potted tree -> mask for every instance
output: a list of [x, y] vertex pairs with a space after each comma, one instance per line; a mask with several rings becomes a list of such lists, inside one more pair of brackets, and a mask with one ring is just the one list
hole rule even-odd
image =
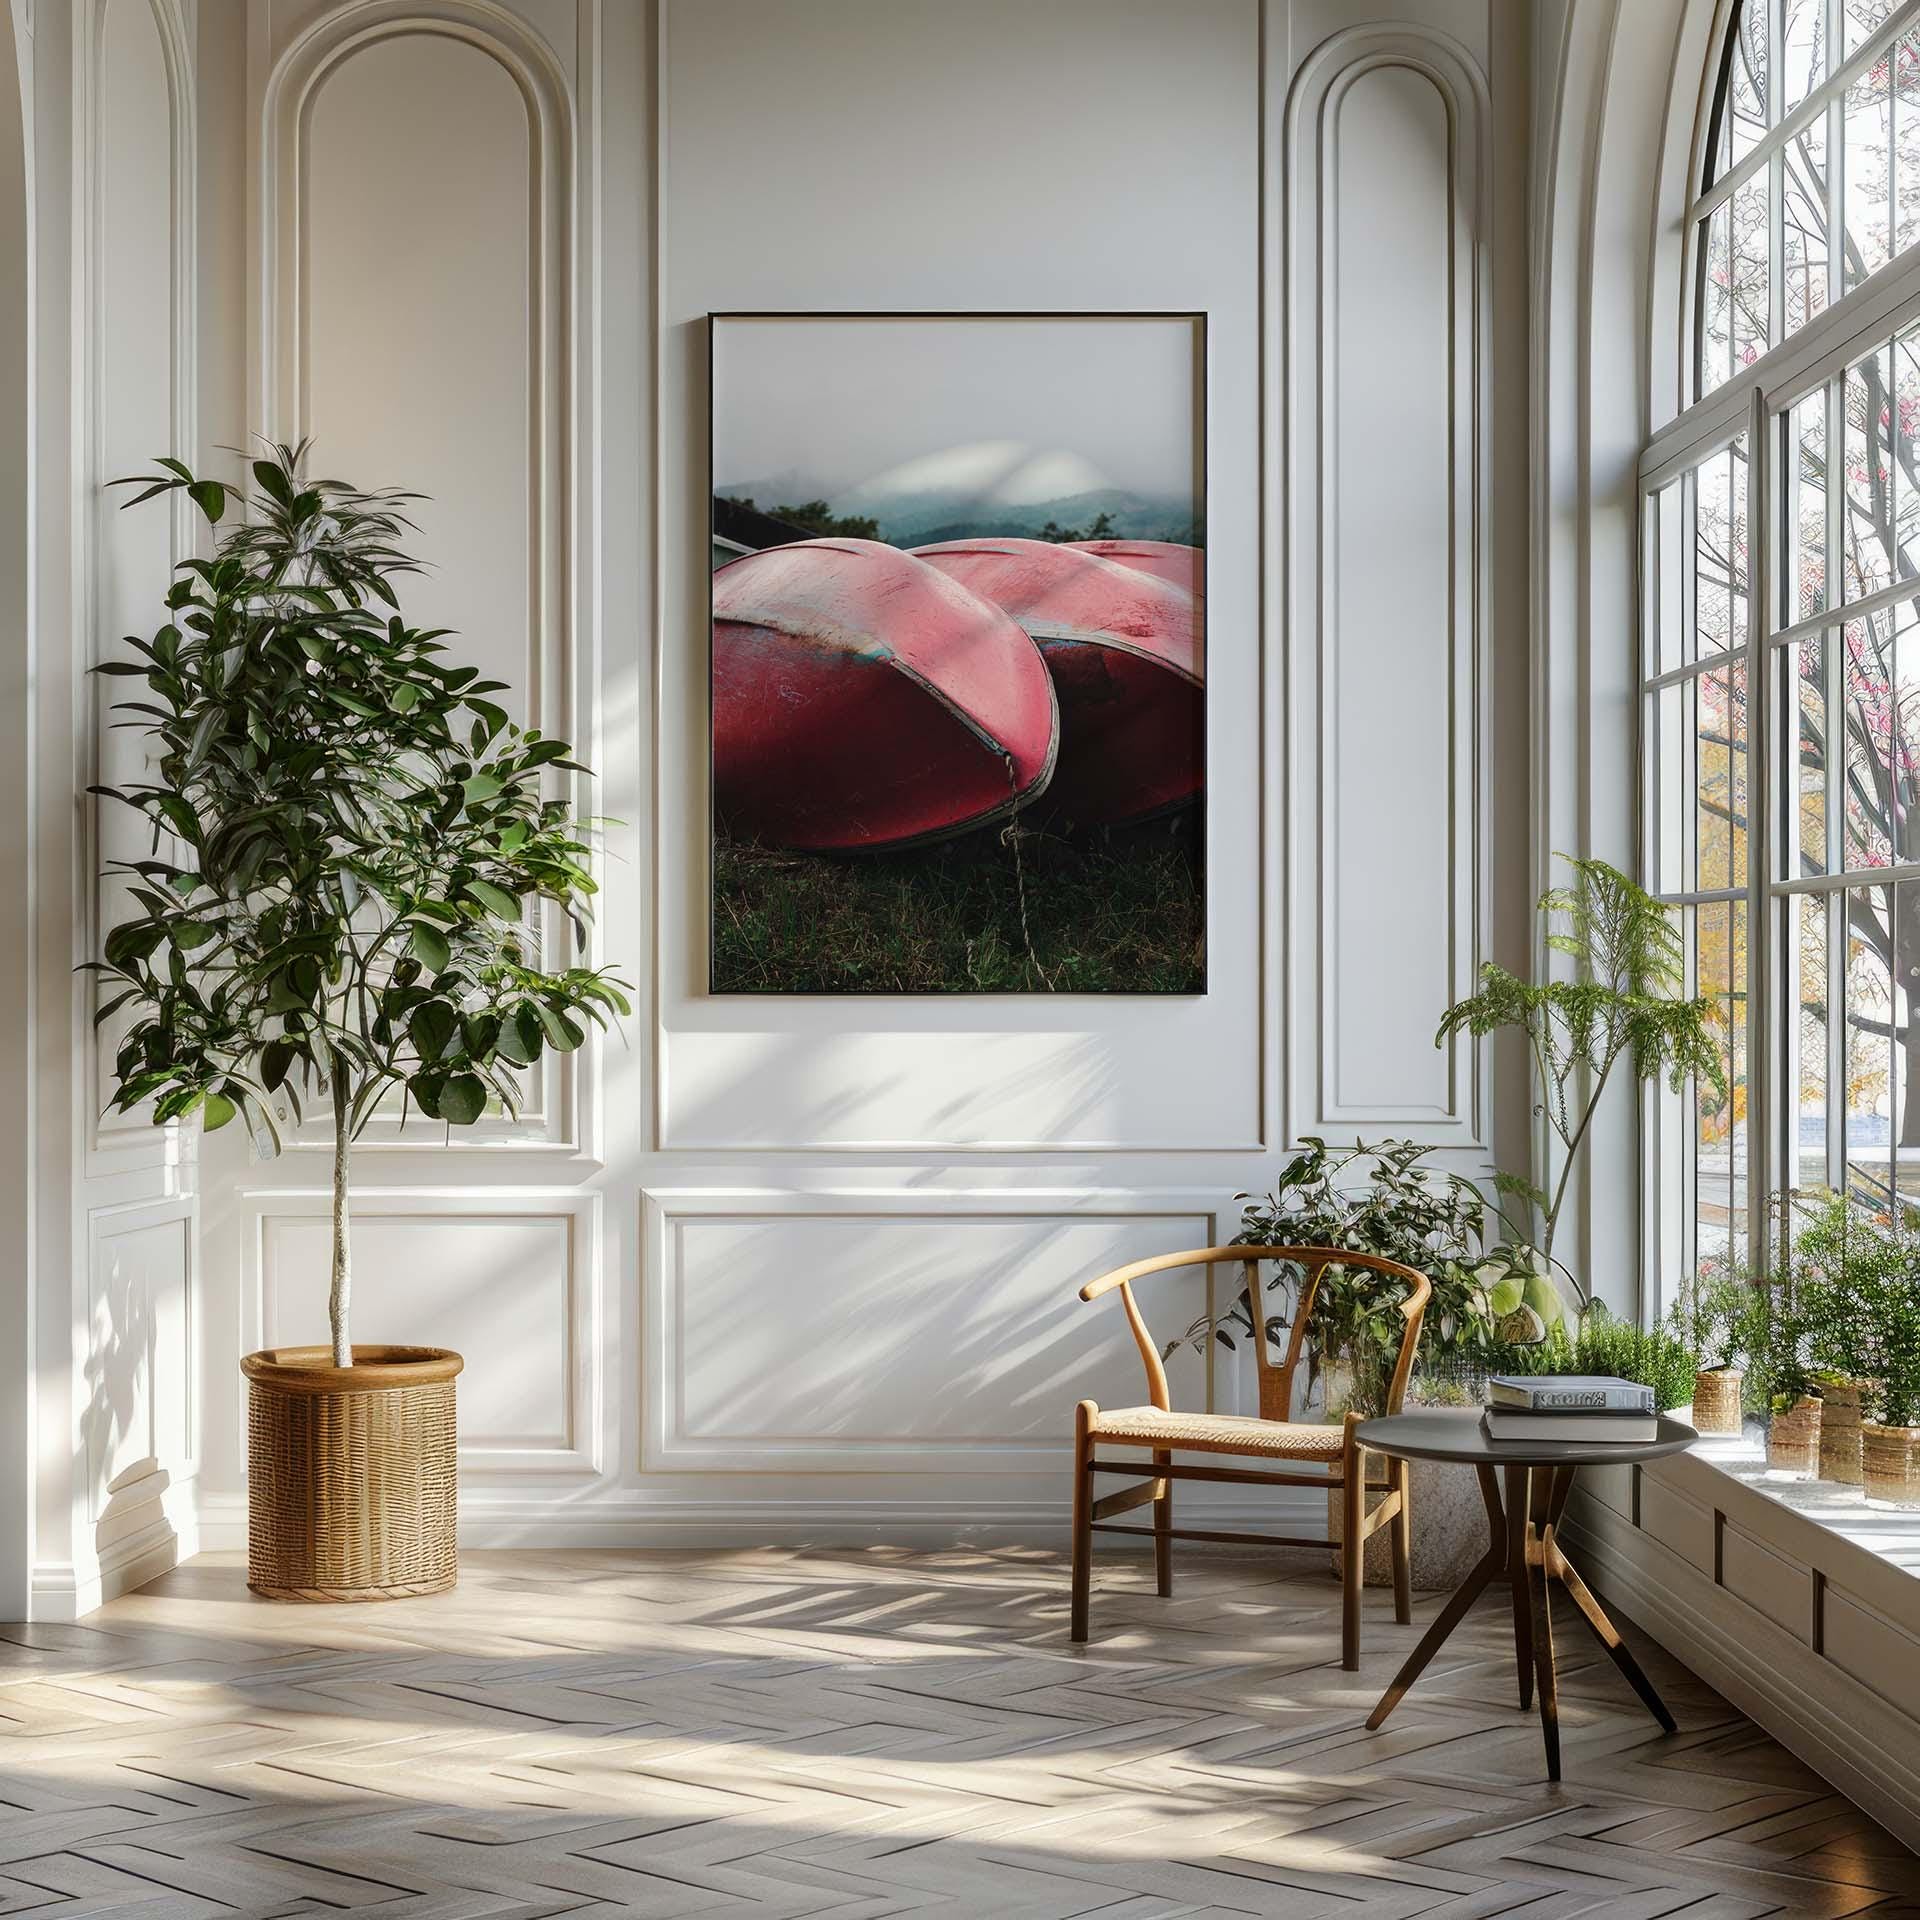
[[1789, 1267], [1816, 1289], [1808, 1331], [1808, 1354], [1821, 1403], [1818, 1478], [1841, 1484], [1862, 1484], [1862, 1415], [1873, 1391], [1886, 1336], [1881, 1307], [1904, 1289], [1906, 1260], [1901, 1237], [1843, 1194], [1787, 1192], [1775, 1197], [1784, 1222], [1798, 1215]]
[[1809, 1355], [1811, 1330], [1816, 1318], [1816, 1284], [1789, 1269], [1764, 1287], [1758, 1351], [1748, 1357], [1766, 1416], [1766, 1460], [1770, 1473], [1795, 1480], [1816, 1477], [1819, 1465], [1821, 1407]]
[[[446, 660], [442, 634], [403, 621], [395, 582], [418, 568], [402, 550], [407, 496], [303, 476], [304, 444], [253, 462], [257, 492], [206, 558], [181, 564], [158, 632], [97, 670], [144, 683], [122, 710], [151, 732], [153, 778], [100, 792], [152, 823], [151, 857], [118, 863], [135, 910], [104, 942], [102, 1019], [126, 1007], [134, 1014], [116, 1055], [116, 1108], [219, 1128], [241, 1117], [264, 1146], [278, 1148], [280, 1113], [322, 1104], [333, 1122], [330, 1344], [256, 1352], [241, 1363], [249, 1383], [249, 1585], [274, 1598], [359, 1599], [438, 1591], [455, 1579], [454, 1382], [462, 1361], [448, 1350], [350, 1344], [350, 1149], [379, 1112], [467, 1126], [490, 1107], [517, 1112], [522, 1076], [549, 1049], [567, 1053], [628, 1003], [609, 971], [561, 963], [546, 950], [572, 930], [584, 947], [592, 893], [588, 843], [558, 777], [583, 773], [564, 742], [509, 722], [497, 683]], [[235, 496], [171, 459], [132, 502], [183, 491], [217, 529]]]
[[1435, 1044], [1463, 1032], [1479, 1037], [1509, 1028], [1528, 1038], [1539, 1111], [1559, 1144], [1561, 1165], [1549, 1191], [1525, 1176], [1504, 1172], [1494, 1176], [1498, 1190], [1539, 1216], [1539, 1242], [1505, 1249], [1506, 1266], [1522, 1282], [1525, 1304], [1549, 1327], [1558, 1316], [1547, 1297], [1554, 1272], [1567, 1279], [1583, 1315], [1593, 1300], [1591, 1286], [1553, 1253], [1572, 1174], [1608, 1086], [1618, 1072], [1644, 1083], [1664, 1077], [1676, 1092], [1693, 1076], [1725, 1098], [1728, 1090], [1720, 1047], [1710, 1031], [1718, 1018], [1711, 995], [1685, 996], [1685, 946], [1671, 910], [1604, 860], [1563, 857], [1573, 873], [1570, 885], [1545, 891], [1537, 902], [1548, 948], [1573, 960], [1572, 977], [1532, 984], [1490, 961], [1481, 967], [1479, 991], [1446, 1011]]

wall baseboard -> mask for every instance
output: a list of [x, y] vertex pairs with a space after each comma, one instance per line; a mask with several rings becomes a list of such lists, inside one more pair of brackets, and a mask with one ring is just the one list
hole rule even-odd
[[[470, 1549], [538, 1548], [657, 1549], [892, 1545], [913, 1548], [1010, 1545], [1063, 1549], [1069, 1544], [1066, 1494], [1051, 1500], [801, 1498], [788, 1500], [618, 1492], [570, 1501], [477, 1490], [461, 1494], [460, 1543]], [[1325, 1496], [1206, 1507], [1206, 1521], [1224, 1528], [1316, 1535], [1325, 1528]], [[245, 1494], [203, 1495], [199, 1511], [199, 1546], [205, 1551], [239, 1551], [246, 1546]], [[1100, 1554], [1123, 1552], [1127, 1543], [1103, 1539]]]
[[[1565, 1528], [1574, 1558], [1615, 1607], [1910, 1848], [1920, 1849], [1920, 1723], [1890, 1700], [1839, 1669], [1817, 1649], [1756, 1610], [1612, 1507], [1584, 1493], [1570, 1507]], [[1764, 1499], [1727, 1480], [1731, 1498]]]
[[162, 1515], [140, 1530], [110, 1544], [91, 1563], [41, 1562], [33, 1569], [30, 1612], [35, 1621], [68, 1623], [82, 1619], [103, 1605], [150, 1582], [202, 1550], [206, 1544], [194, 1515], [184, 1512], [171, 1517]]

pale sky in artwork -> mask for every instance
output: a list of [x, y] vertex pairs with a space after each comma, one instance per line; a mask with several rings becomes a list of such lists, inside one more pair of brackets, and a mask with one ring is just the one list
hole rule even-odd
[[715, 329], [713, 482], [719, 490], [777, 479], [803, 481], [844, 509], [900, 493], [955, 490], [1009, 505], [1042, 502], [1109, 487], [1153, 496], [1194, 494], [1201, 349], [1197, 324], [1186, 318], [984, 316], [959, 319], [802, 317], [722, 319]]

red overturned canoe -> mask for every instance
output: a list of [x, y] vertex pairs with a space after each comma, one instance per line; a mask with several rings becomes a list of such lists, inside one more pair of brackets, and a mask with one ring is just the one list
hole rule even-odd
[[1037, 642], [1055, 685], [1062, 720], [1059, 762], [1048, 790], [1048, 808], [1079, 824], [1116, 824], [1148, 818], [1195, 799], [1202, 789], [1205, 733], [1202, 618], [1198, 601], [1186, 588], [1139, 567], [1124, 565], [1075, 546], [1013, 537], [942, 542], [913, 550], [917, 556], [1009, 614]]
[[1080, 550], [1153, 575], [1192, 593], [1198, 601], [1205, 599], [1203, 551], [1190, 545], [1163, 541], [1108, 538], [1067, 543]]
[[984, 823], [1037, 796], [1051, 777], [1061, 734], [1052, 681], [1032, 640], [1013, 618], [932, 566], [879, 541], [837, 538], [805, 541], [743, 556], [712, 575], [714, 804], [726, 831], [768, 845], [812, 851], [875, 851], [941, 838]]

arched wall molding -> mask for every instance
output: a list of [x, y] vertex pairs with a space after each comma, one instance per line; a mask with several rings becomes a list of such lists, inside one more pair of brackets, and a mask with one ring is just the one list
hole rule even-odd
[[306, 317], [309, 145], [313, 107], [330, 77], [359, 53], [398, 38], [424, 36], [462, 41], [496, 62], [514, 83], [527, 114], [530, 162], [528, 283], [530, 326], [528, 453], [533, 482], [530, 536], [534, 584], [528, 668], [529, 713], [539, 723], [564, 724], [569, 674], [568, 587], [572, 545], [568, 500], [572, 323], [574, 99], [566, 76], [547, 47], [518, 17], [488, 0], [352, 0], [316, 22], [280, 56], [267, 80], [261, 104], [260, 377], [256, 401], [259, 432], [271, 439], [297, 439], [310, 431]]
[[[552, 50], [522, 18], [490, 0], [347, 0], [315, 21], [279, 54], [264, 82], [259, 110], [255, 431], [268, 440], [297, 440], [311, 432], [308, 316], [311, 135], [314, 110], [330, 79], [356, 58], [397, 39], [427, 37], [460, 42], [492, 60], [511, 80], [526, 115], [529, 154], [527, 297], [529, 340], [527, 445], [529, 594], [524, 682], [530, 723], [577, 739], [583, 737], [575, 668], [574, 609], [583, 599], [576, 577], [579, 551], [572, 477], [576, 444], [572, 416], [581, 377], [575, 358], [577, 104], [571, 82]], [[482, 1123], [450, 1146], [401, 1133], [392, 1123], [376, 1120], [367, 1144], [412, 1153], [487, 1151], [502, 1144], [579, 1151], [590, 1115], [583, 1074], [571, 1056], [543, 1063], [539, 1084], [516, 1122]], [[296, 1152], [326, 1144], [304, 1135], [292, 1143]]]
[[1289, 744], [1290, 924], [1312, 930], [1287, 956], [1288, 1132], [1374, 1128], [1477, 1154], [1487, 1149], [1489, 1104], [1480, 1048], [1471, 1041], [1450, 1041], [1443, 1057], [1444, 1091], [1438, 1099], [1401, 1104], [1355, 1094], [1343, 1083], [1339, 912], [1343, 861], [1332, 839], [1346, 795], [1337, 747], [1342, 667], [1338, 513], [1322, 505], [1334, 495], [1345, 431], [1338, 417], [1342, 322], [1338, 273], [1343, 165], [1342, 118], [1358, 89], [1381, 74], [1409, 73], [1432, 90], [1445, 117], [1447, 269], [1442, 312], [1405, 314], [1406, 325], [1441, 329], [1449, 378], [1445, 495], [1431, 524], [1444, 524], [1449, 580], [1444, 637], [1447, 726], [1444, 831], [1430, 851], [1445, 873], [1444, 928], [1419, 932], [1444, 946], [1445, 1003], [1468, 991], [1488, 939], [1488, 897], [1481, 863], [1488, 814], [1479, 753], [1488, 733], [1486, 666], [1490, 636], [1491, 106], [1487, 78], [1467, 48], [1439, 30], [1393, 22], [1349, 28], [1325, 40], [1301, 63], [1287, 104], [1283, 311], [1296, 315], [1286, 350], [1286, 605], [1295, 642], [1286, 677], [1286, 731]]
[[[75, 221], [73, 317], [75, 528], [72, 591], [81, 668], [93, 666], [107, 637], [100, 632], [99, 588], [103, 567], [103, 534], [119, 507], [110, 495], [101, 434], [106, 354], [111, 325], [105, 295], [107, 120], [103, 107], [108, 52], [107, 17], [111, 5], [144, 5], [153, 23], [166, 81], [169, 124], [168, 431], [172, 455], [194, 462], [198, 446], [197, 335], [197, 124], [193, 40], [183, 0], [88, 0], [75, 12], [73, 162]], [[92, 1021], [101, 997], [97, 975], [75, 975], [88, 1063], [84, 1090], [90, 1172], [141, 1160], [167, 1160], [178, 1154], [178, 1127], [156, 1130], [142, 1113], [108, 1114], [101, 1034]], [[77, 918], [76, 963], [99, 953], [106, 929], [102, 815], [113, 803], [95, 798], [86, 808], [83, 831], [84, 884]], [[100, 734], [112, 698], [98, 681], [82, 680], [94, 721], [80, 730], [81, 790], [101, 780]], [[170, 501], [170, 565], [198, 551], [198, 515], [183, 495]]]

